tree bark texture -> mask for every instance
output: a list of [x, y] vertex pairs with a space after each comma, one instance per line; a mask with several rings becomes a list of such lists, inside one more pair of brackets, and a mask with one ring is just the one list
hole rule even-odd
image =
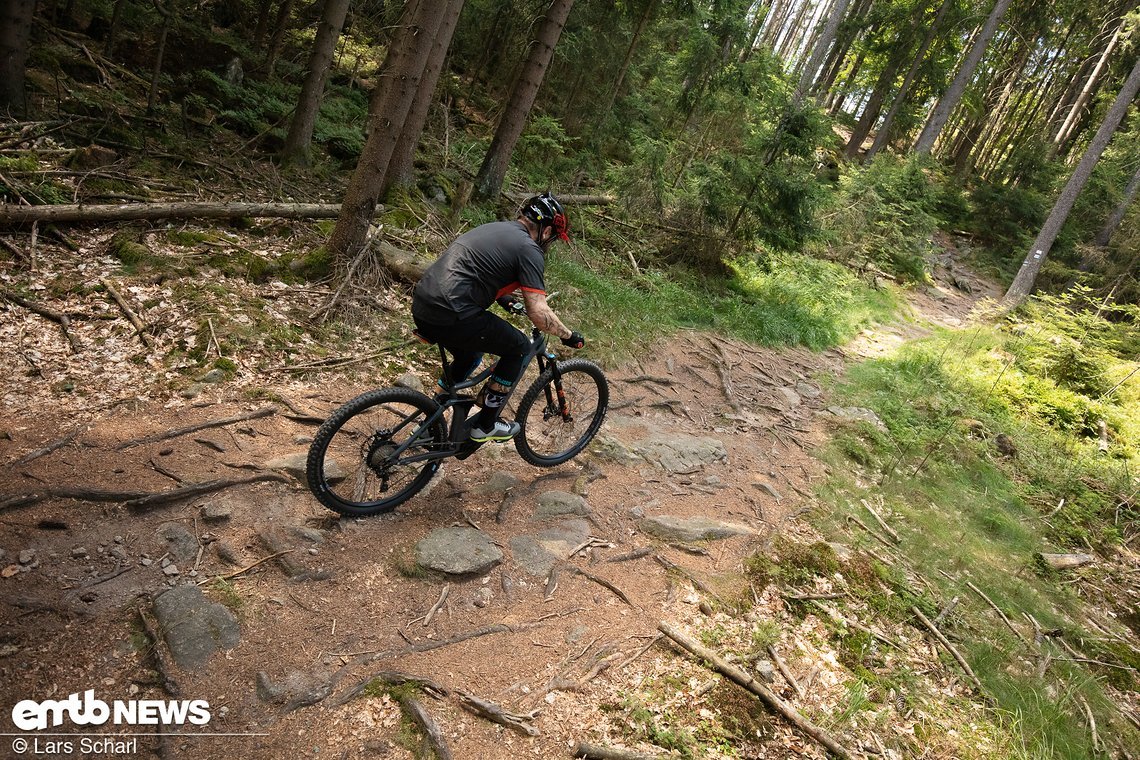
[[26, 114], [26, 103], [24, 89], [26, 63], [29, 50], [30, 33], [36, 4], [35, 0], [0, 0], [0, 116], [6, 115], [18, 118]]
[[1091, 175], [1095, 166], [1140, 90], [1140, 58], [1138, 58], [1123, 86], [1054, 206], [1003, 300], [1007, 305], [1016, 306], [1026, 299], [1033, 289], [1036, 278], [1075, 202]]
[[1069, 139], [1074, 133], [1078, 119], [1090, 102], [1100, 82], [1102, 72], [1104, 71], [1124, 28], [1123, 21], [1106, 46], [1097, 63], [1088, 77], [1081, 91], [1054, 139], [1051, 148], [1051, 154], [1055, 154]]
[[794, 105], [798, 105], [806, 94], [816, 78], [818, 70], [836, 38], [840, 23], [844, 20], [849, 0], [837, 0], [831, 10], [831, 14], [811, 53], [809, 58], [801, 73], [798, 83], [791, 100]]
[[940, 97], [914, 146], [915, 152], [929, 154], [935, 142], [949, 118], [950, 114], [961, 98], [972, 78], [990, 41], [996, 32], [999, 22], [1013, 0], [997, 0], [982, 29], [978, 35], [946, 92]]
[[309, 61], [306, 75], [286, 138], [282, 154], [283, 163], [300, 165], [307, 167], [311, 165], [311, 142], [316, 120], [322, 100], [328, 73], [350, 4], [350, 0], [325, 0]]
[[340, 212], [341, 204], [236, 203], [140, 203], [115, 205], [48, 205], [28, 206], [13, 204], [0, 204], [0, 228], [40, 222], [50, 223], [124, 221], [187, 218], [229, 219], [246, 217], [303, 218], [335, 218]]
[[266, 57], [266, 79], [273, 80], [277, 58], [280, 54], [286, 32], [289, 25], [289, 20], [294, 0], [282, 0], [278, 12], [274, 26], [274, 31], [270, 41]]
[[1094, 240], [1094, 245], [1101, 247], [1107, 247], [1113, 235], [1123, 220], [1130, 206], [1135, 199], [1140, 188], [1140, 163], [1138, 163], [1136, 170], [1126, 187], [1120, 201]]
[[148, 95], [147, 112], [152, 113], [157, 103], [158, 85], [164, 61], [166, 43], [173, 20], [175, 11], [173, 7], [166, 7], [156, 3], [155, 7], [161, 15], [163, 19], [153, 66]]
[[536, 38], [531, 45], [529, 55], [512, 90], [511, 95], [476, 178], [474, 192], [476, 198], [487, 199], [497, 196], [501, 189], [511, 157], [524, 128], [560, 36], [575, 0], [553, 0], [539, 25]]
[[410, 183], [413, 174], [415, 151], [428, 118], [436, 89], [459, 17], [466, 0], [447, 0], [447, 5], [426, 64], [419, 87], [381, 185], [381, 197], [385, 196], [393, 186]]
[[341, 213], [329, 241], [329, 246], [339, 264], [347, 265], [364, 243], [379, 200], [383, 181], [413, 102], [448, 0], [421, 0], [408, 6], [402, 17], [383, 67], [380, 82], [373, 94], [370, 106], [372, 128], [345, 194]]
[[843, 67], [851, 48], [855, 42], [866, 30], [866, 26], [861, 20], [871, 8], [871, 0], [857, 0], [855, 5], [851, 6], [846, 19], [840, 26], [836, 34], [836, 42], [832, 47], [815, 88], [817, 103], [822, 104], [829, 99], [830, 91]]
[[886, 97], [893, 85], [902, 61], [902, 56], [898, 52], [903, 49], [901, 42], [888, 60], [877, 81], [875, 86], [846, 147], [846, 155], [852, 159], [857, 157], [867, 136], [876, 123]]
[[905, 102], [919, 70], [924, 61], [947, 11], [953, 4], [953, 0], [943, 0], [934, 20], [930, 25], [917, 53], [914, 57], [901, 85], [895, 95], [888, 111], [879, 127], [872, 145], [866, 155], [866, 160], [871, 160], [887, 143], [894, 120], [902, 106]]

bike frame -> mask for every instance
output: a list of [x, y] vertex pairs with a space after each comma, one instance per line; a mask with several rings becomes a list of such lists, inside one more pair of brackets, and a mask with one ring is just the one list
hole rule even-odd
[[[463, 424], [466, 420], [470, 409], [475, 404], [475, 397], [461, 392], [474, 388], [490, 378], [494, 370], [493, 364], [474, 376], [456, 383], [451, 380], [451, 364], [448, 360], [446, 350], [442, 345], [437, 345], [441, 356], [443, 392], [435, 397], [439, 405], [435, 411], [409, 435], [408, 439], [393, 451], [389, 458], [404, 463], [439, 460], [454, 456], [464, 458], [483, 444], [470, 442], [465, 436], [467, 429]], [[520, 380], [532, 361], [537, 358], [540, 376], [549, 367], [553, 367], [558, 406], [563, 416], [568, 416], [560, 381], [555, 354], [547, 350], [547, 337], [537, 328], [533, 328], [530, 349], [525, 357], [520, 374]], [[448, 432], [448, 445], [440, 450], [413, 455], [401, 460], [405, 451], [420, 439], [421, 435], [437, 423], [448, 410], [453, 410]], [[393, 436], [414, 418], [414, 414], [408, 416], [392, 430]], [[554, 405], [557, 400], [548, 387], [546, 391], [548, 405]]]

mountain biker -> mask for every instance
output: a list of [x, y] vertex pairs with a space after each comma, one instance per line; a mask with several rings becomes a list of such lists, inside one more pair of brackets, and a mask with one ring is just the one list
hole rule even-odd
[[547, 303], [544, 280], [545, 253], [555, 238], [569, 242], [567, 218], [562, 205], [548, 192], [530, 198], [521, 205], [516, 220], [483, 224], [459, 236], [425, 272], [413, 290], [412, 315], [419, 335], [452, 351], [452, 378], [455, 383], [469, 376], [478, 365], [485, 351], [501, 357], [480, 395], [483, 407], [472, 423], [470, 438], [473, 442], [507, 441], [520, 431], [520, 424], [498, 419], [522, 369], [523, 361], [531, 346], [529, 337], [500, 317], [486, 310], [497, 300], [507, 311], [522, 311], [513, 293], [520, 289], [526, 315], [539, 330], [556, 337], [567, 347], [581, 348], [585, 341], [581, 334], [566, 327]]

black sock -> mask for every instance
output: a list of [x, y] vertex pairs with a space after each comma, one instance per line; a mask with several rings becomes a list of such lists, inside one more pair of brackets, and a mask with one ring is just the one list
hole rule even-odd
[[484, 406], [480, 411], [475, 420], [475, 426], [482, 430], [486, 431], [490, 430], [498, 419], [509, 393], [502, 393], [487, 389], [484, 401]]

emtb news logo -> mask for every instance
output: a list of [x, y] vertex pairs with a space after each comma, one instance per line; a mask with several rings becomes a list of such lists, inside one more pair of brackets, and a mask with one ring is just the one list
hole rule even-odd
[[66, 719], [77, 726], [99, 726], [110, 722], [116, 725], [183, 725], [187, 723], [200, 726], [208, 724], [211, 718], [208, 701], [202, 700], [116, 700], [109, 704], [94, 696], [94, 690], [86, 690], [83, 694], [73, 693], [65, 700], [22, 700], [13, 707], [12, 720], [16, 727], [25, 731], [41, 730], [62, 725]]

